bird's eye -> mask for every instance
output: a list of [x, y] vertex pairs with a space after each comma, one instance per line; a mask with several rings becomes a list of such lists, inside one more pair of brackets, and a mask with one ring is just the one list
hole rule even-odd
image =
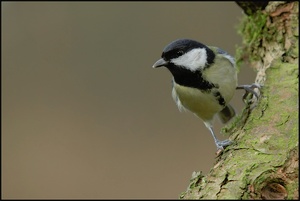
[[176, 52], [176, 54], [178, 57], [182, 55], [183, 55], [183, 51], [181, 50], [180, 50]]

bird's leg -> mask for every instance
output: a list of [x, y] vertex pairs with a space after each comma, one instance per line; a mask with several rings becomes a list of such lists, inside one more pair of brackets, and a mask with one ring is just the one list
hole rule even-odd
[[259, 94], [253, 90], [256, 88], [259, 89], [262, 87], [258, 84], [254, 83], [250, 85], [240, 85], [235, 88], [238, 89], [243, 89], [247, 92], [243, 95], [243, 100], [245, 100], [249, 93], [253, 94], [258, 100]]
[[223, 141], [219, 141], [216, 137], [212, 127], [210, 126], [206, 127], [208, 128], [212, 135], [214, 139], [215, 144], [216, 144], [218, 152], [220, 149], [221, 151], [225, 149], [223, 148], [233, 143], [232, 141], [228, 139]]

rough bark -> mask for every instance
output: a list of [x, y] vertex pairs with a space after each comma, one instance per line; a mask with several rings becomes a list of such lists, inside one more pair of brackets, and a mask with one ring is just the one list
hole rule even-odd
[[257, 71], [256, 83], [262, 85], [259, 99], [249, 97], [249, 104], [235, 122], [222, 130], [227, 133], [231, 133], [230, 138], [237, 143], [228, 147], [218, 156], [215, 164], [208, 174], [204, 175], [200, 172], [194, 172], [187, 191], [181, 194], [180, 198], [185, 199], [298, 199], [298, 126], [298, 10], [298, 2], [270, 2], [263, 10], [255, 12], [250, 15], [244, 17], [240, 30], [245, 44], [237, 52], [239, 58], [237, 63], [247, 60], [249, 65]]
[[246, 15], [251, 15], [256, 12], [260, 10], [266, 9], [265, 8], [268, 4], [269, 1], [236, 1], [237, 4], [243, 9], [244, 13], [248, 14]]

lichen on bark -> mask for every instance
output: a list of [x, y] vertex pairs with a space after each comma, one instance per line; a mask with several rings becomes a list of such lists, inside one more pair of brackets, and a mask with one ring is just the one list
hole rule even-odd
[[298, 129], [298, 22], [298, 2], [269, 2], [265, 9], [250, 16], [245, 16], [240, 29], [244, 42], [242, 47], [237, 51], [239, 56], [238, 61], [246, 61], [257, 72], [256, 83], [262, 85], [260, 99], [251, 98], [251, 103], [256, 102], [256, 108], [246, 107], [242, 114], [230, 125], [226, 127], [223, 131], [232, 133], [230, 138], [234, 140], [235, 144], [225, 149], [221, 155], [217, 157], [217, 162], [206, 176], [199, 172], [194, 172], [188, 190], [181, 194], [180, 198], [185, 199], [298, 199]]

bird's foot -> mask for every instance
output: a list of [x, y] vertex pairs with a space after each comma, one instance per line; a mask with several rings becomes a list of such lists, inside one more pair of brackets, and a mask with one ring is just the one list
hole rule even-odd
[[238, 89], [244, 89], [246, 92], [243, 96], [244, 101], [250, 92], [252, 94], [258, 99], [259, 98], [259, 94], [255, 91], [253, 90], [255, 89], [259, 89], [257, 90], [261, 89], [261, 85], [257, 84], [258, 83], [254, 83], [250, 85], [240, 85], [235, 88]]
[[224, 150], [224, 148], [232, 144], [234, 142], [228, 139], [227, 140], [221, 141], [216, 141], [217, 150]]

